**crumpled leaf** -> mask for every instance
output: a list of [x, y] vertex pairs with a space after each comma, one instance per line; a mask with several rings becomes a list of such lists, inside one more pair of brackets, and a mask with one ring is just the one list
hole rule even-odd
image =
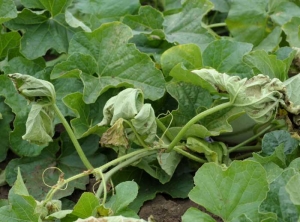
[[279, 80], [275, 78], [271, 79], [267, 76], [261, 74], [253, 77], [249, 79], [241, 79], [236, 76], [230, 76], [224, 73], [220, 73], [213, 69], [202, 69], [192, 71], [208, 82], [221, 92], [226, 92], [229, 94], [230, 100], [234, 106], [240, 107], [245, 110], [247, 114], [257, 122], [266, 122], [271, 119], [276, 111], [279, 104], [283, 102], [285, 90], [283, 83]]
[[125, 133], [125, 129], [123, 125], [123, 120], [124, 119], [120, 118], [104, 133], [103, 134], [101, 138], [100, 143], [102, 147], [106, 146], [107, 147], [122, 147], [127, 148], [129, 147], [129, 143], [127, 137]]
[[23, 139], [36, 144], [41, 145], [48, 144], [48, 143], [53, 141], [52, 138], [54, 135], [54, 118], [55, 114], [53, 108], [48, 106], [49, 105], [32, 104], [31, 110], [30, 110], [27, 121], [26, 122], [26, 132], [24, 136], [22, 136]]
[[52, 106], [55, 103], [56, 97], [54, 86], [49, 82], [44, 80], [37, 79], [31, 76], [16, 73], [14, 74], [10, 74], [8, 75], [12, 80], [18, 92], [22, 95], [28, 100], [32, 102], [32, 106], [27, 118], [26, 125], [26, 133], [22, 138], [31, 142], [39, 145], [43, 145], [47, 144], [52, 141], [52, 138], [54, 134], [54, 110]]
[[23, 74], [15, 73], [14, 74], [10, 74], [8, 75], [12, 80], [18, 92], [22, 95], [28, 100], [32, 102], [41, 103], [45, 105], [53, 104], [55, 102], [56, 98], [55, 90], [53, 85], [49, 82], [44, 80], [38, 79], [32, 76]]
[[154, 141], [156, 133], [157, 128], [154, 111], [150, 104], [144, 104], [144, 97], [142, 91], [139, 89], [128, 88], [120, 92], [118, 95], [111, 98], [107, 101], [103, 110], [104, 119], [97, 125], [101, 126], [106, 125], [111, 125], [115, 124], [118, 119], [122, 118], [125, 120], [129, 120], [135, 128], [138, 134], [140, 134], [146, 143], [150, 143]]
[[219, 216], [225, 221], [232, 221], [232, 219], [244, 214], [253, 221], [258, 221], [259, 215], [258, 210], [261, 203], [265, 198], [269, 189], [265, 170], [260, 164], [253, 161], [245, 160], [247, 161], [233, 161], [227, 169], [222, 169], [222, 167], [214, 163], [206, 163], [198, 170], [194, 178], [195, 186], [189, 194], [191, 200], [204, 207], [211, 213]]

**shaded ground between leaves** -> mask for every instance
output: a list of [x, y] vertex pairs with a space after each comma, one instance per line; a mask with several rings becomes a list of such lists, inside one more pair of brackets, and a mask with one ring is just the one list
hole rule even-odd
[[[184, 213], [191, 207], [194, 207], [199, 209], [202, 211], [206, 212], [206, 210], [200, 207], [189, 199], [169, 199], [164, 196], [165, 195], [159, 194], [158, 194], [155, 199], [145, 202], [139, 213], [140, 217], [146, 220], [152, 215], [154, 220], [157, 222], [181, 222], [181, 218]], [[223, 220], [213, 215], [210, 215], [218, 222], [222, 222]]]

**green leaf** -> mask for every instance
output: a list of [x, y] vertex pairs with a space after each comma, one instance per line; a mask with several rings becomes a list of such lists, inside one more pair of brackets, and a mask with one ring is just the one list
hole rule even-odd
[[279, 4], [274, 7], [272, 7], [272, 15], [270, 16], [273, 21], [281, 26], [288, 22], [294, 17], [299, 17], [300, 9], [295, 3], [287, 1], [284, 1], [280, 3], [280, 1], [278, 1]]
[[127, 209], [129, 204], [137, 197], [138, 191], [138, 184], [133, 181], [127, 181], [119, 184], [115, 187], [116, 193], [116, 194], [112, 196], [106, 204], [106, 206], [112, 209], [115, 216], [116, 215], [120, 215], [121, 212], [125, 213]]
[[71, 125], [73, 129], [75, 135], [78, 139], [89, 135], [98, 131], [100, 127], [96, 125], [103, 119], [102, 111], [107, 98], [112, 94], [110, 93], [106, 93], [99, 97], [95, 103], [88, 105], [84, 103], [82, 93], [75, 92], [77, 93], [70, 94], [64, 97], [63, 100], [64, 104], [69, 108], [75, 113], [76, 118], [71, 120]]
[[278, 131], [273, 131], [268, 133], [263, 137], [262, 144], [262, 153], [268, 155], [270, 155], [274, 153], [275, 148], [282, 144], [284, 145], [284, 154], [287, 155], [293, 153], [298, 147], [299, 141], [291, 137], [290, 133], [284, 130], [276, 130]]
[[197, 172], [194, 178], [195, 186], [190, 193], [189, 196], [191, 200], [204, 207], [210, 212], [220, 217], [226, 221], [231, 221], [232, 219], [244, 214], [253, 221], [258, 221], [258, 209], [260, 204], [266, 196], [268, 191], [268, 185], [265, 170], [260, 164], [252, 161], [233, 161], [227, 169], [223, 169], [214, 163], [208, 163], [203, 165]]
[[84, 219], [79, 219], [75, 221], [78, 222], [87, 222], [91, 221], [100, 222], [104, 221], [109, 222], [121, 222], [119, 221], [126, 222], [148, 222], [142, 219], [139, 219], [127, 217], [121, 216], [111, 216], [109, 217], [103, 217], [99, 218], [91, 217]]
[[259, 44], [268, 34], [266, 28], [267, 28], [268, 16], [267, 11], [266, 13], [267, 0], [254, 0], [246, 1], [232, 0], [230, 3], [230, 8], [227, 19], [226, 18], [226, 23], [234, 39], [240, 42], [246, 42], [251, 43], [255, 46]]
[[300, 205], [300, 196], [298, 190], [298, 189], [300, 185], [300, 175], [298, 172], [296, 175], [292, 176], [288, 182], [287, 181], [286, 187], [286, 191], [289, 193], [291, 201], [296, 205]]
[[182, 217], [182, 222], [188, 222], [200, 220], [200, 221], [211, 222], [215, 222], [215, 220], [209, 215], [203, 212], [196, 208], [191, 207], [186, 211]]
[[176, 152], [168, 152], [170, 153], [166, 153], [158, 154], [157, 158], [158, 162], [163, 170], [170, 176], [172, 177], [177, 167], [181, 160], [182, 156]]
[[77, 9], [82, 13], [89, 16], [89, 21], [93, 30], [99, 27], [101, 24], [120, 20], [121, 17], [130, 14], [137, 12], [139, 7], [140, 7], [140, 4], [138, 0], [125, 0], [121, 2], [117, 0], [112, 0], [108, 2], [105, 0], [87, 0], [89, 1], [80, 2], [82, 1], [77, 1], [76, 6]]
[[137, 33], [151, 33], [153, 30], [158, 29], [162, 29], [162, 24], [164, 20], [162, 13], [150, 6], [141, 6], [139, 9], [138, 15], [125, 15], [123, 19], [122, 18], [122, 23], [126, 24], [127, 25], [133, 30]]
[[237, 75], [243, 77], [251, 77], [252, 75], [251, 70], [243, 63], [243, 59], [244, 55], [250, 52], [252, 48], [252, 45], [248, 43], [237, 42], [225, 39], [217, 40], [210, 43], [204, 51], [203, 54], [203, 66], [209, 66], [215, 69], [220, 72], [224, 72], [230, 75]]
[[217, 90], [199, 76], [197, 75], [193, 75], [195, 74], [188, 70], [187, 70], [182, 63], [178, 63], [180, 64], [175, 65], [169, 74], [170, 76], [174, 77], [175, 80], [179, 82], [180, 81], [187, 83], [194, 84], [192, 85], [199, 86], [207, 90], [211, 93], [215, 93], [216, 91]]
[[37, 204], [34, 198], [28, 194], [27, 188], [26, 188], [21, 175], [20, 170], [18, 167], [18, 172], [17, 179], [14, 185], [10, 191], [9, 194], [9, 202], [10, 206], [5, 206], [0, 208], [0, 213], [1, 217], [0, 221], [7, 221], [5, 220], [12, 221], [39, 221], [39, 216], [35, 211]]
[[161, 59], [161, 65], [165, 76], [168, 76], [171, 70], [179, 63], [183, 64], [187, 69], [197, 69], [202, 68], [202, 59], [201, 52], [198, 46], [194, 44], [184, 44], [186, 45], [181, 45], [175, 46], [167, 50], [162, 54]]
[[254, 160], [262, 164], [263, 165], [267, 164], [274, 163], [280, 167], [282, 168], [286, 168], [287, 165], [286, 156], [284, 153], [284, 144], [282, 144], [277, 147], [273, 148], [274, 150], [274, 151], [271, 155], [265, 156], [267, 155], [261, 155], [258, 153], [253, 153], [253, 156]]
[[300, 47], [300, 37], [299, 35], [300, 29], [299, 25], [300, 19], [299, 17], [293, 17], [291, 20], [282, 27], [287, 36], [287, 41], [289, 42], [290, 46], [296, 47]]
[[97, 69], [96, 74], [90, 75], [82, 73], [80, 76], [84, 84], [84, 101], [87, 103], [92, 103], [104, 92], [108, 89], [114, 87], [127, 86], [125, 87], [133, 86], [142, 90], [146, 98], [153, 100], [156, 100], [163, 96], [164, 92], [164, 80], [161, 72], [155, 68], [154, 64], [148, 56], [140, 52], [131, 44], [127, 44], [128, 39], [133, 36], [129, 27], [118, 22], [114, 22], [105, 24], [91, 33], [77, 33], [70, 42], [69, 54], [80, 53], [92, 56], [97, 63]]
[[214, 4], [214, 8], [213, 9], [217, 11], [224, 12], [228, 13], [226, 12], [228, 12], [230, 7], [229, 5], [229, 1], [227, 0], [223, 1], [225, 0], [212, 0], [210, 1]]
[[281, 34], [282, 34], [282, 30], [281, 27], [276, 27], [258, 44], [255, 48], [254, 46], [254, 50], [264, 50], [268, 52], [272, 52], [276, 50], [282, 39]]
[[199, 46], [202, 52], [210, 42], [214, 40], [213, 36], [208, 30], [203, 27], [202, 22], [202, 18], [213, 8], [213, 4], [207, 0], [197, 0], [195, 1], [184, 1], [181, 10], [177, 13], [170, 15], [166, 15], [164, 23], [163, 23], [167, 41], [182, 44], [193, 43]]
[[208, 142], [201, 139], [196, 138], [192, 137], [188, 137], [190, 138], [187, 138], [186, 147], [195, 152], [200, 153], [205, 155], [205, 157], [209, 162], [222, 163], [222, 156], [219, 156], [219, 154], [217, 151], [217, 146], [216, 144], [212, 144]]
[[97, 63], [95, 59], [90, 55], [83, 54], [79, 53], [74, 53], [67, 58], [67, 60], [57, 64], [54, 68], [51, 73], [51, 79], [62, 78], [69, 78], [73, 77], [78, 78], [82, 72], [86, 74], [92, 75], [97, 72]]
[[29, 10], [25, 8], [21, 13], [19, 13], [17, 18], [13, 19], [6, 23], [6, 26], [13, 30], [25, 29], [26, 31], [21, 40], [21, 53], [25, 55], [29, 59], [33, 59], [37, 58], [46, 54], [49, 49], [53, 49], [60, 53], [67, 52], [70, 40], [76, 30], [68, 25], [65, 21], [64, 14], [59, 14], [50, 18], [49, 17], [47, 12], [34, 12]]
[[174, 198], [187, 198], [189, 192], [193, 186], [193, 178], [191, 174], [190, 175], [191, 170], [188, 166], [187, 162], [181, 161], [170, 181], [164, 184], [161, 183], [156, 179], [152, 177], [143, 170], [136, 167], [129, 167], [125, 168], [121, 171], [113, 175], [113, 180], [114, 184], [120, 183], [124, 181], [135, 181], [139, 186], [139, 190], [137, 198], [128, 206], [132, 209], [136, 212], [138, 212], [143, 203], [148, 200], [154, 199], [157, 193], [165, 193], [169, 195]]
[[281, 80], [282, 81], [286, 80], [288, 78], [287, 74], [288, 68], [291, 64], [285, 64], [285, 62], [277, 58], [276, 55], [268, 55], [266, 51], [260, 50], [256, 51], [254, 51], [249, 53], [249, 54], [244, 57], [244, 62], [248, 64], [251, 68], [253, 68], [255, 74], [263, 74], [268, 76], [271, 78], [277, 78]]
[[[86, 168], [81, 161], [71, 141], [66, 133], [61, 134], [61, 140], [51, 143], [43, 150], [39, 156], [33, 157], [26, 157], [14, 159], [9, 163], [6, 169], [6, 180], [11, 186], [16, 179], [17, 167], [20, 167], [27, 188], [30, 194], [38, 200], [44, 199], [46, 194], [49, 190], [49, 187], [45, 185], [46, 184], [51, 186], [56, 184], [61, 173], [58, 169], [48, 168], [54, 166], [60, 169], [64, 174], [64, 178], [68, 178], [75, 175], [83, 172]], [[81, 146], [85, 154], [92, 164], [94, 166], [98, 166], [102, 165], [107, 161], [105, 156], [98, 151], [99, 145], [99, 137], [95, 135], [92, 135], [80, 141]], [[58, 199], [72, 194], [75, 188], [85, 190], [88, 182], [88, 177], [83, 177], [69, 183], [66, 189], [57, 191], [54, 195], [53, 199]], [[58, 141], [61, 145], [61, 151], [59, 148]], [[42, 175], [44, 171], [44, 178]]]
[[93, 215], [95, 214], [93, 213], [96, 207], [98, 207], [100, 204], [98, 198], [97, 199], [93, 193], [85, 192], [81, 195], [81, 196], [78, 201], [74, 207], [72, 214], [73, 214], [80, 218], [87, 218]]
[[0, 22], [1, 24], [14, 18], [17, 17], [17, 11], [16, 6], [13, 0], [1, 0], [0, 3], [1, 7], [0, 12]]
[[177, 126], [181, 127], [185, 124], [198, 113], [198, 109], [205, 107], [207, 108], [211, 106], [212, 102], [212, 97], [208, 91], [195, 85], [181, 82], [170, 81], [166, 86], [168, 92], [171, 96], [177, 100], [178, 104], [178, 109], [173, 111], [166, 117], [162, 119], [168, 126], [171, 121], [171, 126]]
[[[7, 152], [10, 146], [9, 141], [9, 135], [11, 131], [11, 129], [10, 125], [14, 118], [14, 116], [10, 108], [4, 103], [4, 99], [2, 98], [0, 98], [0, 112], [2, 116], [2, 119], [0, 119], [0, 137], [5, 139], [0, 140], [0, 162], [1, 162], [6, 159]], [[0, 80], [1, 82], [1, 78]], [[0, 93], [1, 95], [1, 91]]]
[[64, 11], [72, 1], [73, 0], [37, 0], [39, 1], [31, 0], [21, 0], [22, 4], [27, 8], [37, 8], [44, 9], [48, 10], [51, 14], [52, 18], [53, 17], [63, 12], [65, 12]]
[[19, 33], [15, 32], [11, 32], [7, 33], [1, 33], [0, 36], [0, 43], [1, 41], [0, 50], [0, 59], [2, 59], [7, 56], [9, 50], [10, 50], [13, 48], [19, 47], [21, 37]]
[[288, 221], [297, 221], [299, 217], [300, 212], [298, 206], [295, 206], [293, 202], [291, 201], [289, 193], [285, 190], [286, 185], [290, 180], [296, 173], [296, 171], [295, 170], [291, 168], [287, 168], [287, 169], [283, 171], [281, 175], [274, 180], [270, 185], [270, 189], [266, 198], [262, 203], [260, 207], [260, 211], [263, 212], [271, 212], [276, 213], [277, 217], [277, 221], [281, 222]]

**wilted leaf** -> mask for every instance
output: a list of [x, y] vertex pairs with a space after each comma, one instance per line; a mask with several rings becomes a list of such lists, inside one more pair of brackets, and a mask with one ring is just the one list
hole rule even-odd
[[125, 133], [125, 129], [123, 125], [123, 120], [124, 119], [120, 118], [104, 133], [103, 134], [101, 138], [100, 143], [102, 147], [106, 146], [107, 147], [124, 147], [125, 149], [129, 147], [129, 143], [127, 137]]
[[47, 105], [52, 104], [55, 102], [56, 98], [55, 90], [53, 85], [49, 82], [44, 80], [38, 79], [32, 76], [24, 74], [14, 73], [15, 74], [10, 74], [8, 75], [12, 80], [18, 92], [31, 102], [39, 103], [43, 105]]
[[275, 78], [271, 80], [268, 76], [260, 75], [255, 76], [249, 79], [241, 79], [236, 76], [230, 76], [224, 73], [219, 73], [213, 69], [202, 69], [192, 71], [208, 82], [217, 89], [221, 92], [226, 92], [229, 94], [230, 100], [234, 106], [240, 107], [245, 110], [248, 115], [253, 119], [258, 122], [266, 122], [272, 118], [273, 118], [273, 114], [277, 111], [278, 104], [283, 103], [283, 101], [285, 90], [284, 86], [282, 82]]
[[54, 135], [54, 111], [52, 107], [48, 105], [46, 105], [32, 104], [31, 110], [30, 110], [26, 124], [26, 132], [24, 136], [22, 136], [23, 139], [35, 144], [39, 145], [43, 145], [48, 144], [48, 143], [53, 141], [52, 138]]
[[[131, 122], [134, 127], [139, 135], [141, 135], [143, 140], [147, 143], [152, 143], [155, 138], [157, 127], [156, 128], [155, 114], [153, 109], [150, 104], [144, 104], [144, 96], [140, 89], [136, 89], [129, 88], [120, 92], [118, 95], [111, 98], [107, 101], [103, 110], [104, 119], [97, 125], [101, 126], [106, 125], [113, 125], [118, 119], [122, 118]], [[134, 134], [132, 134], [130, 139], [134, 139]], [[125, 145], [123, 140], [122, 144]]]
[[268, 185], [264, 168], [258, 163], [251, 161], [234, 161], [226, 170], [214, 163], [206, 163], [198, 170], [194, 178], [195, 182], [195, 186], [189, 194], [190, 199], [204, 207], [210, 212], [220, 217], [226, 221], [231, 221], [232, 219], [244, 214], [253, 221], [258, 221], [259, 216], [258, 211], [259, 206], [266, 196], [268, 191]]

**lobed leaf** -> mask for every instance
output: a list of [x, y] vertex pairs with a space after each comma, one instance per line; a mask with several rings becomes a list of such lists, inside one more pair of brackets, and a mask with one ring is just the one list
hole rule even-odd
[[198, 0], [194, 1], [188, 0], [183, 2], [182, 9], [177, 13], [165, 16], [165, 20], [163, 24], [167, 40], [172, 43], [177, 43], [181, 44], [192, 43], [197, 44], [203, 51], [209, 43], [214, 40], [214, 36], [202, 25], [202, 18], [213, 8], [213, 4], [207, 0]]
[[222, 169], [222, 167], [214, 163], [208, 163], [203, 165], [197, 172], [194, 178], [195, 186], [189, 194], [190, 199], [204, 207], [210, 212], [220, 217], [226, 221], [231, 221], [235, 218], [243, 214], [244, 214], [250, 219], [254, 221], [258, 221], [259, 214], [258, 213], [258, 209], [260, 204], [266, 197], [268, 190], [268, 185], [264, 168], [258, 163], [251, 161], [233, 161], [227, 169]]
[[142, 90], [146, 98], [153, 100], [156, 100], [163, 96], [164, 92], [164, 84], [165, 82], [160, 71], [155, 68], [154, 64], [146, 54], [141, 53], [131, 44], [127, 44], [127, 42], [132, 36], [130, 28], [122, 23], [116, 22], [111, 23], [106, 23], [91, 33], [77, 33], [70, 42], [69, 54], [78, 53], [89, 55], [94, 58], [97, 64], [97, 68], [96, 73], [87, 74], [83, 73], [79, 75], [84, 85], [84, 101], [87, 103], [92, 103], [104, 92], [110, 88], [123, 86], [128, 87], [133, 86]]

